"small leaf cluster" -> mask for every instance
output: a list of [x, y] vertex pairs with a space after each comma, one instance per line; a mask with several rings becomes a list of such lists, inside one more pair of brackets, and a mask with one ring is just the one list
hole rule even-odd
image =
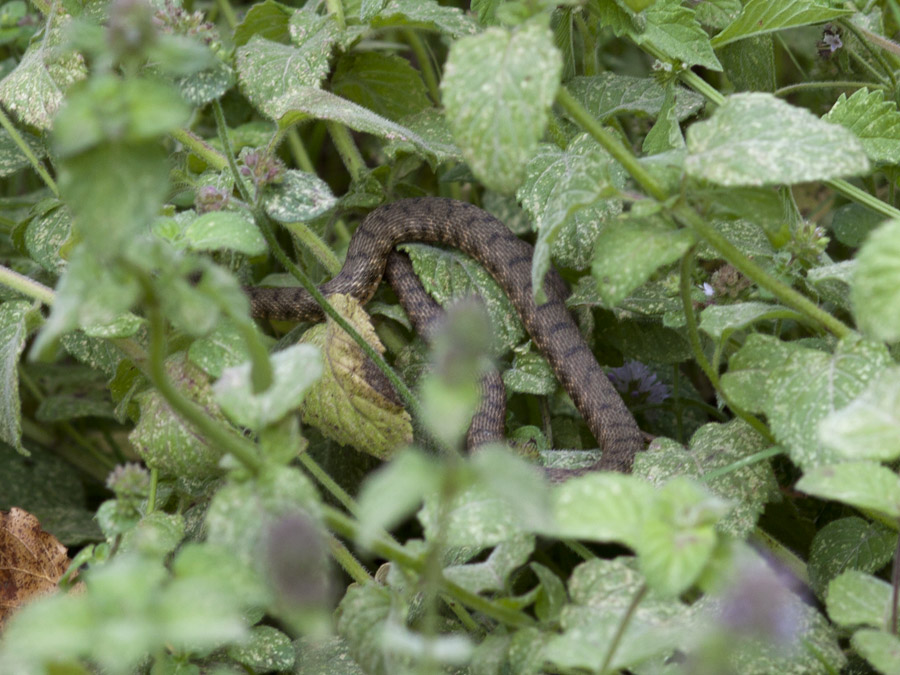
[[[899, 673], [900, 357], [900, 84], [900, 10], [894, 0], [713, 0], [698, 3], [675, 0], [319, 0], [251, 3], [106, 0], [9, 1], [0, 13], [0, 510], [23, 509], [70, 549], [71, 563], [56, 592], [15, 612], [0, 635], [0, 671], [19, 674], [462, 673]], [[552, 265], [572, 289], [568, 304], [589, 345], [652, 442], [627, 475], [583, 471], [599, 459], [595, 441], [490, 271], [456, 250], [414, 243], [402, 246], [427, 292], [448, 310], [425, 344], [389, 289], [380, 289], [365, 307], [351, 296], [318, 297], [325, 323], [252, 320], [244, 285], [314, 289], [339, 272], [355, 227], [383, 202], [435, 194], [476, 203], [534, 246], [531, 275], [537, 303]], [[506, 385], [508, 444], [465, 455], [466, 428], [483, 390]], [[0, 549], [0, 590], [8, 582]]]

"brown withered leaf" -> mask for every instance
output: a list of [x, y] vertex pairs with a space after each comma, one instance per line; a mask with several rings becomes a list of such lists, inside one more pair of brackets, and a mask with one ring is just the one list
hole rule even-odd
[[13, 613], [32, 599], [53, 592], [59, 579], [68, 567], [69, 561], [66, 548], [50, 533], [43, 531], [37, 518], [26, 511], [14, 507], [8, 512], [0, 511], [0, 629]]

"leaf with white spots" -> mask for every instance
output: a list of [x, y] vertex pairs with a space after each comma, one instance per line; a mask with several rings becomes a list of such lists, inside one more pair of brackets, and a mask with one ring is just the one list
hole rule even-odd
[[517, 352], [511, 367], [503, 372], [503, 381], [508, 391], [536, 395], [550, 395], [556, 390], [558, 383], [550, 365], [544, 357], [535, 351]]
[[57, 36], [51, 40], [39, 41], [29, 47], [14, 70], [0, 81], [0, 102], [24, 122], [42, 130], [50, 129], [52, 121], [62, 102], [65, 93], [72, 84], [86, 77], [87, 70], [81, 55], [75, 52], [61, 50], [58, 44], [49, 44], [59, 42], [58, 31], [53, 29], [50, 36]]
[[852, 10], [836, 8], [817, 0], [792, 0], [788, 2], [772, 2], [772, 0], [748, 0], [737, 18], [712, 40], [713, 45], [717, 48], [729, 43], [749, 37], [794, 27], [829, 21], [852, 13]]
[[[602, 121], [614, 115], [633, 114], [656, 117], [661, 110], [666, 96], [666, 89], [655, 79], [650, 77], [642, 78], [611, 72], [606, 72], [593, 76], [578, 76], [567, 82], [566, 86], [572, 96], [581, 102], [595, 118]], [[704, 100], [700, 94], [684, 88], [678, 88], [674, 113], [679, 122], [694, 114], [702, 108]]]
[[900, 116], [895, 100], [884, 100], [884, 91], [880, 90], [870, 91], [863, 87], [848, 98], [845, 93], [840, 96], [831, 109], [822, 119], [828, 122], [839, 124], [851, 130], [860, 140], [868, 156], [872, 161], [893, 164], [900, 164]]
[[900, 479], [894, 471], [878, 463], [867, 461], [861, 461], [830, 465], [818, 466], [806, 472], [796, 485], [797, 490], [825, 499], [835, 500], [860, 509], [870, 509], [879, 512], [892, 519], [900, 519]]
[[253, 669], [257, 672], [292, 671], [296, 658], [296, 653], [291, 640], [286, 634], [273, 627], [264, 625], [259, 625], [252, 628], [246, 642], [239, 645], [232, 645], [227, 648], [227, 655], [240, 663], [249, 670]]
[[193, 220], [183, 231], [183, 238], [189, 249], [197, 251], [209, 251], [228, 250], [238, 252], [252, 257], [263, 254], [267, 249], [266, 242], [253, 222], [240, 213], [231, 211], [214, 211], [202, 215]]
[[61, 274], [67, 263], [60, 257], [60, 250], [69, 241], [72, 228], [71, 214], [67, 207], [56, 202], [51, 208], [43, 210], [28, 223], [25, 232], [25, 246], [30, 257], [41, 265], [46, 270], [55, 274]]
[[678, 260], [693, 244], [695, 236], [688, 230], [674, 228], [657, 221], [630, 219], [614, 223], [601, 232], [596, 242], [592, 271], [600, 298], [606, 307], [614, 307], [650, 278], [658, 268]]
[[857, 264], [851, 289], [851, 297], [854, 313], [861, 329], [872, 337], [892, 343], [900, 339], [900, 312], [896, 311], [900, 303], [900, 220], [891, 220], [881, 225], [869, 235], [856, 257]]
[[24, 452], [21, 441], [21, 410], [19, 392], [19, 375], [18, 368], [19, 358], [24, 349], [27, 338], [40, 316], [39, 311], [26, 301], [16, 300], [0, 304], [0, 384], [0, 437], [1, 441]]
[[876, 572], [891, 560], [897, 545], [898, 537], [897, 532], [878, 522], [869, 522], [857, 516], [851, 516], [830, 522], [816, 533], [811, 544], [808, 567], [810, 580], [810, 584], [820, 598], [824, 596], [829, 582], [844, 571], [850, 569], [870, 573]]
[[485, 269], [478, 262], [455, 250], [437, 248], [420, 244], [405, 244], [399, 248], [409, 254], [414, 268], [426, 290], [439, 303], [444, 305], [458, 299], [476, 295], [488, 311], [495, 340], [494, 349], [500, 352], [513, 347], [521, 342], [525, 336], [524, 328], [508, 297]]
[[460, 565], [452, 565], [444, 568], [444, 577], [475, 594], [490, 591], [499, 592], [505, 590], [508, 578], [513, 571], [526, 563], [534, 548], [534, 537], [529, 535], [521, 535], [497, 545], [485, 561]]
[[536, 155], [527, 163], [525, 179], [517, 192], [517, 197], [536, 224], [538, 235], [532, 266], [532, 281], [538, 303], [545, 299], [542, 282], [550, 264], [550, 255], [562, 266], [582, 269], [590, 263], [595, 241], [605, 224], [621, 212], [620, 190], [624, 187], [625, 177], [623, 169], [588, 134], [582, 134], [573, 140], [564, 152], [554, 145], [541, 145]]
[[[325, 323], [313, 327], [304, 334], [303, 341], [321, 348], [324, 368], [322, 377], [310, 388], [303, 400], [301, 415], [304, 422], [316, 426], [326, 437], [382, 459], [387, 459], [398, 449], [412, 441], [411, 417], [403, 408], [391, 384], [348, 335], [330, 317]], [[344, 316], [376, 350], [383, 353], [385, 349], [378, 338], [368, 316], [356, 300], [347, 295], [333, 295], [329, 299], [336, 310]]]
[[434, 0], [389, 0], [370, 21], [373, 28], [390, 27], [397, 27], [434, 30], [444, 35], [454, 38], [475, 34], [479, 28], [474, 19], [457, 7], [443, 6]]
[[848, 405], [825, 418], [819, 426], [819, 436], [823, 444], [848, 459], [870, 459], [890, 462], [900, 457], [900, 367], [895, 366], [884, 371], [871, 381], [863, 392]]
[[869, 162], [862, 144], [852, 132], [838, 125], [822, 121], [807, 110], [793, 106], [769, 94], [759, 93], [734, 94], [707, 120], [690, 125], [687, 134], [688, 155], [684, 165], [689, 175], [725, 186], [753, 186], [800, 183], [863, 174], [869, 170]]
[[472, 171], [490, 189], [509, 194], [517, 188], [525, 176], [526, 164], [535, 152], [548, 120], [549, 111], [558, 89], [563, 60], [554, 45], [551, 30], [536, 23], [528, 23], [514, 30], [491, 28], [479, 35], [460, 39], [452, 45], [446, 64], [442, 90], [448, 120], [455, 139]]
[[[634, 475], [642, 477], [658, 487], [679, 474], [703, 480], [704, 475], [728, 466], [765, 449], [768, 445], [760, 435], [740, 420], [734, 420], [726, 424], [712, 423], [704, 425], [692, 437], [688, 449], [670, 439], [658, 438], [646, 452], [640, 453], [635, 457]], [[705, 483], [712, 492], [735, 503], [734, 508], [716, 524], [719, 531], [737, 537], [745, 537], [753, 530], [767, 503], [779, 497], [778, 485], [770, 463], [763, 461], [744, 466], [711, 479]]]
[[246, 342], [234, 322], [228, 319], [224, 319], [218, 322], [213, 332], [192, 342], [188, 350], [188, 359], [214, 379], [219, 378], [225, 369], [236, 366], [249, 360], [250, 356]]
[[863, 657], [883, 675], [900, 675], [900, 639], [894, 634], [885, 630], [864, 629], [856, 632], [851, 639], [851, 644], [859, 655]]
[[[0, 177], [4, 177], [32, 165], [7, 131], [3, 128], [0, 132]], [[46, 150], [41, 140], [31, 134], [19, 131], [19, 134], [39, 161], [46, 154]]]
[[330, 23], [323, 23], [317, 32], [298, 47], [273, 42], [254, 35], [248, 43], [237, 50], [236, 67], [241, 89], [251, 103], [268, 117], [276, 120], [284, 113], [283, 101], [289, 99], [304, 87], [317, 87], [328, 73], [331, 47], [335, 39], [335, 30]]
[[213, 387], [215, 398], [227, 416], [238, 425], [257, 431], [280, 420], [289, 413], [299, 407], [306, 393], [323, 373], [322, 356], [317, 348], [306, 344], [298, 344], [273, 354], [270, 358], [274, 379], [269, 388], [261, 392], [253, 392], [250, 362], [227, 368]]
[[[455, 144], [445, 117], [441, 112], [434, 108], [429, 108], [414, 115], [407, 116], [401, 120], [403, 126], [424, 140], [430, 150], [428, 157], [433, 167], [451, 160], [462, 161], [462, 154], [460, 150]], [[383, 149], [386, 155], [392, 159], [397, 159], [399, 152], [416, 153], [416, 146], [407, 141], [393, 140], [386, 144]]]
[[769, 320], [790, 320], [803, 322], [805, 317], [797, 312], [787, 308], [760, 302], [743, 302], [727, 305], [712, 305], [704, 309], [701, 314], [700, 329], [718, 341], [726, 341], [734, 332], [746, 329], [758, 322]]
[[422, 154], [427, 156], [436, 154], [441, 148], [434, 148], [424, 139], [409, 129], [385, 118], [361, 106], [323, 90], [312, 87], [299, 87], [290, 95], [283, 98], [272, 104], [274, 117], [282, 128], [289, 127], [299, 121], [310, 118], [336, 121], [354, 130], [372, 134], [391, 141], [402, 141], [410, 143]]
[[890, 357], [883, 345], [861, 340], [846, 339], [839, 342], [833, 354], [811, 349], [803, 349], [794, 353], [784, 366], [770, 372], [767, 382], [770, 395], [765, 404], [765, 410], [776, 438], [785, 445], [792, 460], [804, 469], [845, 459], [840, 454], [821, 444], [818, 431], [819, 423], [830, 414], [844, 407], [863, 391], [869, 381], [891, 363]]
[[234, 82], [234, 71], [228, 64], [217, 61], [212, 67], [183, 76], [178, 77], [174, 79], [174, 85], [186, 102], [195, 107], [200, 107], [222, 96], [230, 89]]
[[278, 221], [284, 223], [307, 222], [327, 213], [338, 202], [329, 186], [316, 175], [302, 171], [290, 169], [286, 171], [281, 182], [268, 188], [262, 202], [268, 215]]
[[830, 618], [840, 626], [851, 627], [863, 625], [879, 628], [886, 628], [891, 609], [891, 585], [883, 580], [857, 570], [848, 570], [831, 581], [828, 587], [826, 605]]
[[633, 39], [640, 44], [648, 43], [669, 58], [682, 62], [687, 66], [699, 65], [714, 71], [721, 71], [722, 67], [711, 46], [709, 37], [696, 19], [693, 9], [684, 6], [676, 0], [658, 0], [645, 11], [646, 25], [640, 33], [633, 33]]

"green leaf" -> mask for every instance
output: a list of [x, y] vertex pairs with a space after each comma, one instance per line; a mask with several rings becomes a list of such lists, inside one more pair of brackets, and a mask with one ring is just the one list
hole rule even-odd
[[434, 30], [449, 37], [456, 38], [476, 33], [478, 29], [476, 22], [466, 13], [455, 7], [439, 5], [435, 0], [389, 0], [379, 12], [370, 21], [373, 28], [398, 26], [428, 30]]
[[217, 323], [212, 333], [191, 343], [188, 352], [189, 360], [204, 371], [213, 379], [218, 379], [226, 368], [234, 367], [249, 360], [250, 356], [244, 339], [234, 322], [224, 319]]
[[892, 461], [900, 457], [900, 367], [894, 366], [879, 374], [869, 382], [865, 390], [845, 407], [831, 414], [820, 423], [819, 434], [822, 443], [848, 459], [870, 459], [884, 461]]
[[577, 566], [569, 581], [569, 592], [573, 602], [564, 607], [560, 617], [562, 634], [551, 637], [539, 655], [562, 670], [583, 670], [596, 673], [597, 665], [605, 662], [611, 649], [615, 649], [609, 664], [611, 670], [633, 669], [637, 672], [644, 672], [634, 666], [664, 657], [678, 647], [694, 642], [689, 608], [679, 600], [662, 598], [652, 590], [641, 599], [632, 613], [629, 607], [646, 583], [638, 572], [630, 568], [624, 558], [613, 560], [592, 560]]
[[[324, 368], [323, 375], [306, 393], [301, 410], [303, 421], [316, 427], [331, 439], [382, 459], [388, 458], [398, 449], [412, 440], [411, 418], [403, 408], [391, 385], [351, 338], [330, 318], [325, 323], [314, 327], [304, 334], [303, 341], [321, 348]], [[374, 348], [383, 353], [384, 348], [378, 339], [368, 316], [358, 303], [349, 296], [334, 295], [330, 299], [331, 303], [361, 334]]]
[[532, 280], [537, 302], [544, 302], [543, 279], [550, 265], [550, 252], [560, 265], [582, 269], [589, 264], [597, 235], [604, 225], [621, 212], [620, 190], [624, 187], [625, 174], [611, 156], [585, 133], [574, 139], [564, 152], [552, 145], [541, 145], [537, 154], [527, 163], [525, 179], [517, 192], [517, 197], [536, 224], [539, 233], [532, 264]]
[[677, 119], [675, 108], [675, 81], [673, 80], [666, 89], [666, 98], [657, 121], [648, 133], [643, 142], [642, 149], [646, 154], [651, 155], [684, 148], [685, 144], [681, 129]]
[[808, 567], [811, 585], [820, 597], [824, 597], [828, 583], [839, 574], [847, 569], [870, 573], [876, 572], [891, 560], [897, 545], [897, 532], [877, 522], [869, 522], [861, 518], [854, 516], [832, 521], [816, 532], [811, 545]]
[[522, 535], [500, 543], [494, 549], [485, 561], [461, 565], [452, 565], [444, 568], [443, 573], [448, 580], [459, 585], [473, 593], [496, 592], [507, 590], [508, 579], [512, 572], [525, 564], [533, 551], [535, 542], [534, 537], [529, 535]]
[[856, 268], [856, 261], [850, 260], [816, 267], [808, 271], [807, 279], [821, 295], [823, 299], [834, 303], [843, 309], [850, 310], [850, 291], [852, 279]]
[[645, 11], [646, 25], [641, 33], [632, 35], [639, 44], [650, 44], [670, 59], [682, 62], [688, 67], [698, 65], [714, 71], [721, 71], [722, 68], [713, 50], [708, 36], [696, 19], [693, 10], [683, 6], [676, 0], [656, 0], [655, 4]]
[[689, 230], [672, 228], [657, 221], [632, 219], [621, 222], [616, 222], [602, 232], [596, 242], [592, 274], [597, 284], [598, 293], [605, 306], [614, 307], [627, 297], [638, 287], [648, 280], [658, 268], [678, 260], [693, 244], [695, 238]]
[[306, 87], [318, 87], [328, 73], [331, 49], [336, 37], [336, 29], [332, 21], [328, 19], [310, 27], [312, 31], [298, 47], [273, 42], [257, 35], [253, 36], [246, 45], [238, 48], [236, 56], [236, 67], [241, 90], [250, 102], [269, 118], [277, 120], [284, 112], [284, 102]]
[[317, 637], [300, 637], [295, 643], [298, 651], [302, 656], [295, 665], [294, 675], [320, 675], [326, 672], [336, 675], [364, 675], [373, 671], [364, 672], [351, 657], [347, 641], [337, 637], [327, 638]]
[[[173, 411], [157, 391], [152, 390], [139, 396], [141, 415], [138, 423], [129, 435], [129, 440], [150, 468], [157, 468], [164, 474], [179, 476], [206, 477], [217, 472], [217, 467], [222, 455], [219, 449], [211, 447], [192, 427]], [[225, 423], [225, 418], [214, 400], [210, 386], [204, 374], [186, 361], [183, 354], [171, 356], [166, 365], [169, 377], [176, 386], [187, 388], [191, 399], [205, 409], [206, 413], [220, 423]]]
[[272, 42], [286, 43], [290, 40], [289, 21], [296, 10], [273, 0], [266, 0], [250, 7], [243, 19], [234, 29], [234, 42], [237, 47], [244, 46], [255, 34]]
[[[596, 119], [602, 121], [616, 115], [633, 114], [655, 117], [662, 111], [666, 96], [666, 89], [654, 78], [642, 78], [607, 71], [594, 76], [579, 76], [566, 83], [566, 87], [574, 98], [581, 102]], [[675, 99], [674, 113], [679, 122], [700, 111], [704, 104], [704, 98], [699, 94], [679, 86]]]
[[729, 96], [709, 120], [691, 124], [687, 134], [688, 155], [685, 166], [688, 174], [723, 186], [751, 186], [800, 183], [863, 174], [869, 170], [869, 163], [862, 145], [853, 133], [839, 126], [824, 122], [805, 109], [795, 107], [769, 94], [747, 93]]
[[751, 412], [760, 413], [765, 411], [769, 395], [769, 374], [783, 366], [793, 353], [806, 349], [796, 344], [782, 341], [775, 337], [756, 333], [750, 333], [742, 346], [730, 359], [728, 371], [721, 376], [721, 384], [725, 392], [734, 403]]
[[857, 652], [878, 670], [882, 675], [900, 675], [900, 639], [895, 635], [883, 630], [873, 630], [865, 629], [856, 632], [851, 639], [851, 644]]
[[439, 304], [446, 305], [461, 298], [477, 296], [487, 310], [493, 330], [494, 349], [499, 353], [511, 348], [520, 343], [525, 337], [525, 331], [517, 314], [508, 297], [483, 266], [456, 250], [441, 249], [419, 244], [406, 244], [399, 248], [409, 254], [414, 269], [426, 290]]
[[351, 585], [342, 599], [338, 609], [337, 629], [340, 636], [346, 640], [350, 655], [360, 666], [363, 673], [378, 675], [387, 675], [409, 661], [405, 658], [399, 658], [389, 653], [384, 636], [386, 624], [396, 612], [404, 613], [405, 607], [399, 600], [392, 589], [377, 584]]
[[65, 268], [65, 261], [61, 256], [61, 248], [69, 242], [72, 226], [71, 214], [68, 208], [57, 202], [55, 206], [35, 216], [28, 224], [25, 233], [25, 246], [29, 256], [46, 270], [57, 275], [61, 274]]
[[201, 107], [212, 101], [221, 97], [234, 85], [234, 72], [230, 65], [217, 61], [212, 66], [174, 79], [173, 83], [184, 100], [189, 104], [196, 107]]
[[892, 589], [889, 583], [857, 570], [848, 570], [829, 582], [826, 601], [829, 616], [837, 624], [846, 627], [852, 627], [862, 625], [885, 629], [890, 618]]
[[306, 393], [323, 373], [322, 358], [319, 350], [311, 345], [298, 344], [276, 353], [270, 357], [274, 379], [270, 387], [262, 392], [254, 393], [251, 374], [251, 362], [227, 368], [213, 387], [215, 398], [227, 416], [238, 425], [257, 431], [280, 420], [286, 415], [299, 407]]
[[900, 341], [900, 312], [896, 311], [900, 298], [900, 220], [892, 220], [883, 224], [871, 233], [857, 255], [857, 265], [851, 291], [851, 297], [855, 315], [861, 329], [876, 339], [892, 342]]
[[819, 423], [830, 414], [850, 403], [866, 386], [870, 380], [891, 362], [883, 345], [850, 338], [839, 342], [834, 354], [805, 349], [794, 353], [784, 366], [771, 372], [767, 381], [770, 395], [764, 406], [776, 438], [786, 446], [793, 461], [803, 468], [840, 461], [842, 456], [821, 444], [818, 432]]
[[253, 222], [240, 213], [228, 211], [214, 211], [202, 215], [193, 220], [183, 231], [183, 239], [189, 249], [197, 251], [207, 251], [230, 250], [250, 256], [259, 256], [267, 251], [266, 241]]
[[296, 656], [291, 640], [286, 634], [271, 626], [259, 625], [251, 629], [248, 641], [240, 646], [232, 645], [227, 650], [227, 655], [247, 668], [258, 672], [289, 671], [293, 668]]
[[100, 417], [115, 418], [113, 407], [107, 396], [100, 392], [93, 392], [85, 393], [77, 391], [69, 394], [47, 396], [40, 404], [35, 412], [35, 419], [40, 422], [52, 423], [86, 417]]
[[472, 170], [486, 186], [499, 192], [512, 193], [524, 178], [526, 164], [536, 150], [547, 123], [549, 110], [555, 97], [562, 68], [561, 56], [554, 46], [552, 32], [537, 23], [529, 23], [516, 30], [489, 29], [479, 35], [460, 39], [453, 44], [446, 62], [442, 90], [448, 120], [455, 139]]
[[61, 104], [66, 91], [76, 82], [85, 78], [88, 73], [83, 57], [78, 53], [60, 48], [61, 33], [57, 26], [50, 31], [50, 39], [43, 39], [31, 45], [22, 57], [15, 69], [0, 81], [0, 102], [24, 122], [45, 131], [50, 129], [53, 119]]
[[805, 473], [796, 486], [798, 490], [826, 499], [833, 499], [861, 509], [872, 509], [895, 519], [900, 518], [900, 479], [892, 470], [873, 462], [861, 461], [815, 467]]
[[308, 222], [326, 213], [334, 207], [337, 202], [328, 184], [313, 174], [297, 170], [290, 169], [284, 172], [283, 181], [267, 189], [263, 201], [267, 214], [280, 223]]
[[730, 509], [729, 502], [712, 495], [697, 482], [685, 477], [676, 477], [666, 483], [657, 493], [655, 503], [646, 517], [634, 546], [640, 568], [651, 588], [668, 597], [677, 596], [692, 586], [709, 563], [717, 542], [716, 524]]
[[[0, 178], [13, 174], [23, 168], [31, 166], [31, 162], [21, 151], [5, 128], [0, 133]], [[44, 146], [39, 138], [28, 133], [18, 132], [38, 160], [42, 159], [46, 153]]]
[[3, 384], [0, 396], [0, 440], [24, 452], [21, 440], [21, 404], [19, 394], [19, 382], [18, 363], [25, 346], [28, 335], [39, 315], [36, 308], [26, 301], [9, 301], [0, 305], [0, 380]]
[[434, 155], [446, 149], [441, 146], [433, 147], [424, 139], [405, 127], [382, 117], [358, 105], [327, 92], [313, 87], [299, 87], [291, 94], [271, 104], [274, 109], [273, 116], [283, 129], [309, 117], [339, 122], [356, 131], [368, 133], [390, 140], [410, 143], [423, 155]]
[[440, 465], [431, 458], [415, 450], [410, 449], [399, 452], [389, 464], [370, 474], [363, 484], [358, 498], [359, 510], [359, 532], [358, 541], [364, 548], [383, 530], [390, 530], [415, 511], [420, 505], [425, 496], [436, 492], [440, 489], [442, 471]]
[[845, 93], [841, 95], [828, 113], [823, 116], [823, 120], [841, 125], [851, 130], [860, 140], [870, 160], [892, 164], [900, 163], [900, 114], [895, 101], [885, 101], [883, 90], [870, 91], [863, 87], [852, 94], [848, 99]]
[[637, 544], [644, 524], [655, 504], [656, 494], [652, 486], [636, 477], [607, 473], [591, 473], [568, 480], [552, 490], [553, 511], [557, 527], [554, 536], [599, 541], [617, 541], [633, 547]]
[[[331, 80], [331, 92], [360, 105], [386, 118], [399, 121], [402, 117], [420, 112], [431, 106], [421, 75], [402, 57], [376, 52], [360, 52], [349, 54], [340, 59]], [[404, 92], [398, 97], [397, 92]]]
[[756, 323], [762, 321], [783, 319], [804, 322], [806, 318], [799, 313], [787, 308], [760, 302], [743, 302], [729, 305], [712, 305], [705, 308], [701, 314], [700, 329], [718, 341], [725, 341], [736, 331], [747, 329]]
[[739, 16], [724, 30], [712, 39], [712, 44], [717, 48], [734, 41], [752, 36], [815, 23], [820, 23], [851, 14], [852, 10], [835, 8], [816, 0], [793, 0], [788, 3], [771, 2], [770, 0], [747, 0]]
[[503, 381], [508, 391], [545, 396], [552, 394], [556, 389], [558, 385], [555, 375], [546, 359], [538, 353], [530, 351], [516, 353], [511, 367], [503, 372]]
[[[771, 35], [766, 34], [747, 38], [738, 43], [731, 43], [716, 50], [723, 65], [725, 73], [734, 85], [736, 91], [758, 91], [773, 92], [777, 86], [774, 43]], [[701, 7], [711, 4], [705, 3]]]
[[315, 488], [305, 474], [296, 468], [267, 466], [252, 480], [228, 483], [217, 492], [210, 503], [205, 518], [207, 541], [211, 544], [231, 551], [233, 557], [239, 560], [251, 569], [265, 571], [264, 543], [273, 524], [281, 518], [302, 515], [318, 522], [320, 510], [319, 498]]
[[[146, 78], [121, 78], [108, 75], [90, 79], [86, 85], [75, 90], [66, 100], [65, 105], [54, 121], [53, 148], [60, 157], [70, 157], [105, 143], [115, 147], [127, 147], [154, 140], [186, 123], [191, 112], [177, 91], [168, 83]], [[119, 167], [114, 163], [104, 168], [109, 172]]]
[[885, 216], [855, 203], [848, 203], [834, 210], [831, 225], [831, 229], [836, 239], [844, 245], [855, 248], [860, 246], [872, 231], [885, 222]]
[[[686, 476], [702, 480], [704, 475], [733, 464], [766, 448], [767, 444], [761, 436], [740, 420], [734, 420], [726, 424], [711, 423], [703, 426], [694, 434], [687, 449], [671, 439], [658, 439], [644, 452], [635, 456], [634, 475], [660, 487], [675, 476]], [[740, 467], [704, 483], [716, 495], [735, 502], [732, 510], [717, 523], [718, 531], [737, 537], [745, 537], [752, 531], [768, 502], [777, 499], [779, 494], [777, 481], [769, 462], [763, 461]]]

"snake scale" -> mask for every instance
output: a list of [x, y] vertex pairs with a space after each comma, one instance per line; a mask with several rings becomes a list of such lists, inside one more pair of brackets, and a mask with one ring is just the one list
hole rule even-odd
[[[533, 249], [493, 216], [473, 205], [449, 199], [428, 197], [402, 200], [375, 209], [364, 220], [351, 239], [343, 268], [338, 275], [320, 287], [322, 294], [350, 294], [364, 304], [372, 297], [388, 266], [388, 277], [419, 332], [426, 331], [437, 310], [435, 303], [423, 292], [407, 258], [392, 251], [397, 244], [408, 242], [428, 242], [457, 248], [481, 263], [506, 292], [538, 349], [545, 356], [603, 450], [602, 459], [592, 469], [630, 472], [635, 454], [643, 448], [642, 434], [630, 412], [596, 360], [565, 306], [568, 291], [560, 275], [552, 268], [545, 277], [544, 288], [548, 301], [538, 306], [533, 299], [531, 275]], [[307, 292], [300, 288], [247, 288], [254, 317], [316, 321], [325, 318], [321, 309]], [[499, 378], [482, 385], [485, 401], [468, 435], [469, 448], [503, 437], [505, 398]]]

